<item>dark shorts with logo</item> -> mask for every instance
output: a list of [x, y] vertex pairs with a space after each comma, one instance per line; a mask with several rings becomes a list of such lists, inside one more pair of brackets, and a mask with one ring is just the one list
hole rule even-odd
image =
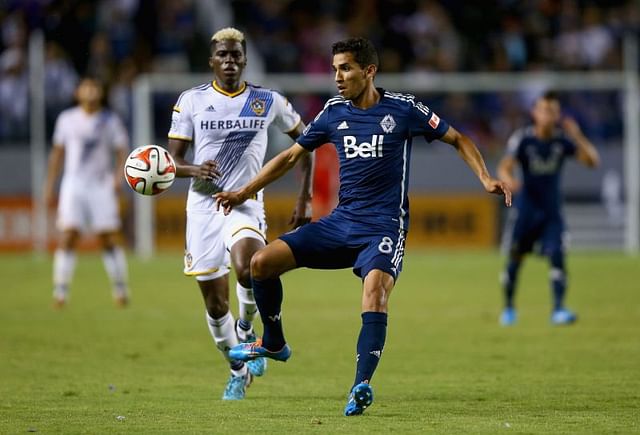
[[283, 241], [291, 248], [298, 267], [306, 267], [316, 269], [339, 269], [351, 267], [356, 275], [363, 279], [371, 270], [376, 269], [382, 270], [397, 279], [402, 268], [404, 252], [406, 232], [397, 226], [373, 225], [369, 223], [355, 222], [334, 213], [326, 217], [296, 229], [279, 237]]

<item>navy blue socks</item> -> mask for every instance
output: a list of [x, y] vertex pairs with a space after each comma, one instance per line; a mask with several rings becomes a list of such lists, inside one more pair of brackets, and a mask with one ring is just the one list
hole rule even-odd
[[516, 284], [518, 272], [520, 267], [521, 261], [519, 260], [510, 259], [505, 270], [503, 278], [503, 285], [505, 301], [505, 306], [508, 308], [513, 308], [513, 301], [515, 293]]
[[261, 318], [264, 328], [262, 340], [263, 347], [274, 352], [281, 350], [286, 343], [283, 334], [281, 318], [281, 306], [283, 298], [283, 293], [282, 284], [280, 278], [260, 280], [252, 280], [252, 285], [255, 299]]
[[554, 310], [562, 309], [564, 305], [564, 301], [566, 290], [566, 276], [564, 268], [564, 253], [561, 251], [554, 251], [550, 257], [551, 266], [550, 277], [550, 281], [553, 297]]
[[354, 386], [360, 383], [370, 381], [382, 355], [386, 337], [387, 317], [387, 313], [375, 312], [364, 312], [362, 315], [362, 325], [357, 345], [357, 366]]

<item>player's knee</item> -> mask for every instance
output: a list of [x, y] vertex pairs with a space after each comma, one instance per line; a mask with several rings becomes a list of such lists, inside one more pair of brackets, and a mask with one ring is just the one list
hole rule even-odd
[[206, 302], [206, 308], [208, 313], [212, 318], [217, 319], [222, 317], [229, 312], [229, 304], [228, 300], [220, 298], [208, 298]]
[[246, 264], [235, 267], [236, 277], [239, 284], [246, 288], [252, 288], [251, 279], [251, 270], [250, 265]]
[[256, 280], [263, 280], [273, 278], [269, 256], [265, 255], [264, 251], [259, 251], [254, 254], [251, 261], [250, 270], [251, 277]]

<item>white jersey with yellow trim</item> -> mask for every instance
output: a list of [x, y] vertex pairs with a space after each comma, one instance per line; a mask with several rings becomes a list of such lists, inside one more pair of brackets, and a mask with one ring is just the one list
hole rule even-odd
[[53, 136], [53, 146], [64, 147], [65, 153], [63, 183], [68, 182], [79, 183], [83, 185], [110, 182], [113, 176], [113, 151], [118, 148], [127, 149], [129, 145], [129, 140], [125, 127], [116, 114], [107, 109], [102, 109], [94, 113], [88, 113], [80, 107], [76, 106], [62, 112], [57, 118]]
[[193, 164], [198, 165], [207, 160], [216, 160], [221, 176], [214, 182], [204, 182], [192, 179], [187, 201], [187, 210], [211, 209], [215, 202], [211, 195], [220, 190], [232, 191], [242, 187], [256, 175], [262, 167], [267, 147], [267, 129], [272, 123], [285, 133], [294, 130], [302, 119], [285, 97], [275, 91], [250, 84], [244, 82], [238, 91], [232, 94], [225, 92], [213, 81], [183, 92], [173, 108], [172, 121], [168, 137], [193, 142]]

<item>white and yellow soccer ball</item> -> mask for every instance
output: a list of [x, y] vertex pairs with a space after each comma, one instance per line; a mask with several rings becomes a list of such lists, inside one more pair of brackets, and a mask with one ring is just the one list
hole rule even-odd
[[176, 171], [175, 161], [167, 150], [160, 146], [156, 145], [145, 145], [135, 149], [130, 153], [125, 162], [124, 169], [124, 174], [128, 185], [136, 192], [145, 195], [157, 195], [167, 190], [174, 182]]

